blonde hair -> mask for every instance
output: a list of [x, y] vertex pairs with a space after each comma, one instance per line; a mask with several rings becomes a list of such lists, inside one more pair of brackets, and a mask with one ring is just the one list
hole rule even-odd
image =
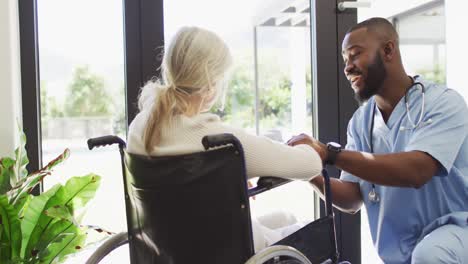
[[209, 109], [220, 96], [224, 87], [223, 82], [232, 61], [230, 52], [225, 42], [214, 33], [197, 27], [183, 27], [176, 33], [164, 55], [161, 67], [161, 79], [148, 82], [142, 89], [138, 102], [140, 111], [151, 108], [143, 137], [147, 154], [151, 152], [152, 148], [160, 142], [162, 134], [162, 128], [170, 125], [174, 116], [182, 114], [196, 114]]

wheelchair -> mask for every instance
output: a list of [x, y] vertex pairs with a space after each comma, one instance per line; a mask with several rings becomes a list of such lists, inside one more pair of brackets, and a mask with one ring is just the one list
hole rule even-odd
[[306, 225], [297, 231], [274, 244], [256, 253], [254, 251], [249, 200], [248, 198], [289, 182], [289, 180], [272, 177], [260, 177], [256, 187], [248, 189], [243, 150], [240, 141], [230, 133], [205, 136], [201, 141], [206, 151], [175, 156], [149, 157], [126, 152], [126, 142], [116, 136], [107, 136], [88, 139], [88, 146], [90, 150], [96, 147], [118, 144], [120, 153], [123, 176], [128, 231], [113, 236], [103, 243], [89, 258], [86, 264], [97, 264], [113, 250], [128, 243], [131, 263], [184, 264], [189, 263], [212, 264], [242, 264], [279, 263], [284, 264], [337, 263], [339, 255], [337, 247], [329, 176], [324, 168], [326, 215]]

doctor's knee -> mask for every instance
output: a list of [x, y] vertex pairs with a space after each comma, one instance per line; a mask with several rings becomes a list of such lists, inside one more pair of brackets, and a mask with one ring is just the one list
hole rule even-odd
[[465, 254], [463, 249], [462, 241], [460, 240], [456, 231], [463, 229], [459, 227], [450, 225], [446, 225], [438, 228], [428, 235], [417, 244], [412, 254], [412, 264], [420, 264], [424, 263], [428, 264], [437, 263], [468, 263], [464, 259]]
[[[446, 262], [446, 260], [451, 258], [451, 254], [444, 248], [439, 246], [433, 245], [429, 246], [429, 245], [421, 243], [417, 245], [412, 254], [412, 258], [411, 263], [414, 264], [425, 264], [448, 263], [453, 263], [451, 262]], [[457, 262], [452, 262], [455, 263]]]

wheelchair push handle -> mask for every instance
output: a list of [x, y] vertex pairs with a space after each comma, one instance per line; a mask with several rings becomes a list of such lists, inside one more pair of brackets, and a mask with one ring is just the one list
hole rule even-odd
[[89, 150], [91, 150], [96, 147], [99, 147], [109, 145], [118, 144], [120, 148], [122, 148], [126, 147], [126, 145], [125, 141], [117, 136], [112, 135], [109, 135], [105, 136], [87, 139], [89, 140], [87, 142]]

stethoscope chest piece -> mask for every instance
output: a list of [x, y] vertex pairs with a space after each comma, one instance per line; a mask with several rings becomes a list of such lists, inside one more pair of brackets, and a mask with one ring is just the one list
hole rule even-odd
[[375, 190], [375, 188], [371, 188], [373, 189], [369, 192], [368, 197], [369, 201], [373, 202], [374, 203], [378, 203], [380, 201], [380, 197], [379, 196]]

